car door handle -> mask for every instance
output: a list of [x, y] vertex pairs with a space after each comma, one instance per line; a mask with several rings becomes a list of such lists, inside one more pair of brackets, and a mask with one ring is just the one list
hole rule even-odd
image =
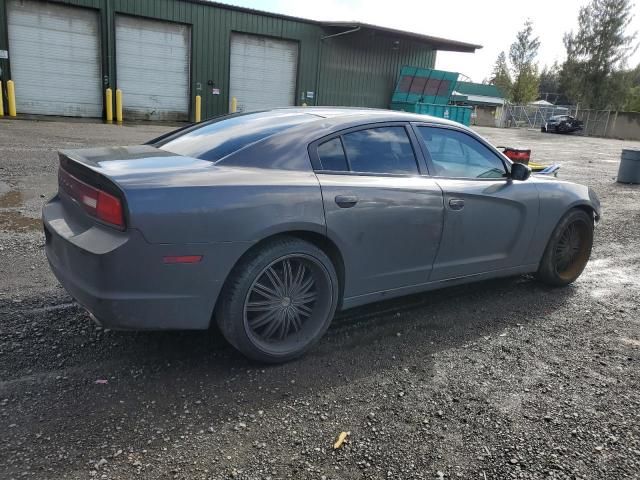
[[462, 210], [464, 207], [464, 200], [460, 199], [450, 199], [449, 201], [449, 205], [452, 210]]
[[358, 198], [357, 196], [349, 195], [336, 195], [335, 200], [336, 204], [341, 208], [350, 208], [354, 206], [358, 202]]

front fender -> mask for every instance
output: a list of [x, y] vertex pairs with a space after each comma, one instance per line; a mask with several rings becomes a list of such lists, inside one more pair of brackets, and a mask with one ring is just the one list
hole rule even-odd
[[539, 193], [540, 211], [535, 232], [527, 254], [527, 262], [533, 264], [539, 263], [553, 231], [560, 220], [571, 208], [588, 208], [594, 212], [594, 221], [598, 221], [602, 214], [600, 202], [598, 197], [594, 190], [586, 186], [552, 178], [534, 177], [530, 179], [535, 183]]
[[586, 207], [593, 212], [595, 222], [599, 221], [602, 214], [601, 204], [599, 198], [594, 190], [587, 186], [587, 194], [586, 198], [582, 192], [579, 193], [579, 198], [570, 203], [567, 207], [567, 211], [573, 208], [582, 208]]

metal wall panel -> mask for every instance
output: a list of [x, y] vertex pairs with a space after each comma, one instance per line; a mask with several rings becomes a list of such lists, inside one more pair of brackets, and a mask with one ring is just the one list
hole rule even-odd
[[[209, 5], [178, 0], [110, 0], [114, 14], [130, 14], [188, 24], [192, 26], [191, 107], [193, 104], [195, 95], [202, 95], [202, 119], [229, 112], [230, 90], [230, 40], [233, 32], [263, 35], [295, 41], [300, 44], [300, 58], [297, 75], [298, 91], [315, 89], [317, 57], [317, 43], [322, 31], [318, 26], [298, 21], [285, 19], [275, 16], [255, 14], [217, 5]], [[112, 83], [116, 81], [118, 73], [114, 66], [110, 74]]]
[[100, 38], [97, 11], [29, 0], [12, 0], [7, 4], [8, 22], [9, 56], [12, 62], [12, 78], [16, 85], [16, 102], [18, 111], [23, 113], [85, 117], [101, 117], [102, 111]]
[[238, 110], [246, 112], [295, 105], [298, 55], [298, 43], [290, 41], [281, 40], [263, 36], [232, 33], [231, 37], [230, 56], [230, 95], [238, 100]]
[[435, 64], [435, 50], [426, 45], [416, 42], [367, 30], [325, 39], [322, 43], [321, 52], [318, 105], [358, 106], [388, 108], [401, 66], [406, 65], [433, 68]]
[[[396, 48], [393, 42], [399, 39], [380, 32], [364, 31], [320, 41], [321, 36], [336, 33], [336, 29], [326, 29], [315, 23], [272, 15], [238, 10], [230, 6], [193, 2], [182, 0], [55, 0], [55, 3], [96, 8], [100, 15], [100, 23], [103, 81], [101, 91], [108, 86], [115, 88], [117, 81], [115, 38], [115, 19], [117, 15], [135, 15], [152, 19], [181, 23], [191, 26], [191, 41], [190, 110], [192, 119], [194, 95], [202, 95], [202, 118], [209, 118], [229, 111], [230, 39], [233, 32], [261, 35], [299, 42], [296, 103], [387, 107], [400, 67], [407, 64], [432, 69], [435, 62], [435, 51], [428, 43], [402, 38]], [[5, 6], [10, 0], [0, 0], [0, 50], [7, 46]], [[3, 82], [10, 78], [11, 60], [0, 60]], [[313, 98], [307, 97], [306, 92], [313, 92]], [[124, 92], [126, 106], [128, 92]], [[321, 50], [322, 61], [317, 60]]]
[[116, 15], [115, 22], [115, 32], [117, 87], [123, 91], [124, 118], [133, 119], [160, 120], [189, 120], [190, 94], [190, 27], [182, 24], [146, 19], [141, 17]]

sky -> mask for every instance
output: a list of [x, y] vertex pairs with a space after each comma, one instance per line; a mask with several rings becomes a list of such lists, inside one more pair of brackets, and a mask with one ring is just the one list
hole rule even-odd
[[[429, 0], [223, 0], [224, 3], [317, 20], [356, 21], [409, 31], [417, 33], [483, 45], [476, 53], [437, 52], [436, 68], [461, 73], [479, 83], [488, 77], [499, 53], [503, 50], [508, 54], [509, 47], [527, 19], [532, 19], [535, 34], [540, 37], [541, 44], [538, 57], [540, 68], [555, 61], [562, 62], [565, 55], [562, 39], [565, 32], [577, 29], [578, 10], [589, 0], [458, 0], [454, 1]], [[636, 0], [635, 15], [629, 30], [640, 32], [640, 1]], [[640, 63], [640, 48], [628, 61], [632, 67]], [[635, 41], [640, 41], [640, 33]]]

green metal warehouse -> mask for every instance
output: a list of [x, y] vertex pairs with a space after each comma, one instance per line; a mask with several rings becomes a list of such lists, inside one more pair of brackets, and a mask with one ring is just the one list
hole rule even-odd
[[103, 117], [105, 113], [105, 90], [109, 88], [122, 90], [125, 119], [193, 120], [195, 97], [201, 95], [203, 119], [228, 112], [231, 98], [235, 97], [241, 111], [291, 105], [337, 105], [387, 108], [400, 69], [404, 64], [433, 69], [437, 51], [473, 52], [481, 46], [364, 24], [347, 22], [320, 22], [199, 0], [0, 0], [0, 78], [5, 88], [7, 80], [14, 80], [18, 113], [88, 117]]

